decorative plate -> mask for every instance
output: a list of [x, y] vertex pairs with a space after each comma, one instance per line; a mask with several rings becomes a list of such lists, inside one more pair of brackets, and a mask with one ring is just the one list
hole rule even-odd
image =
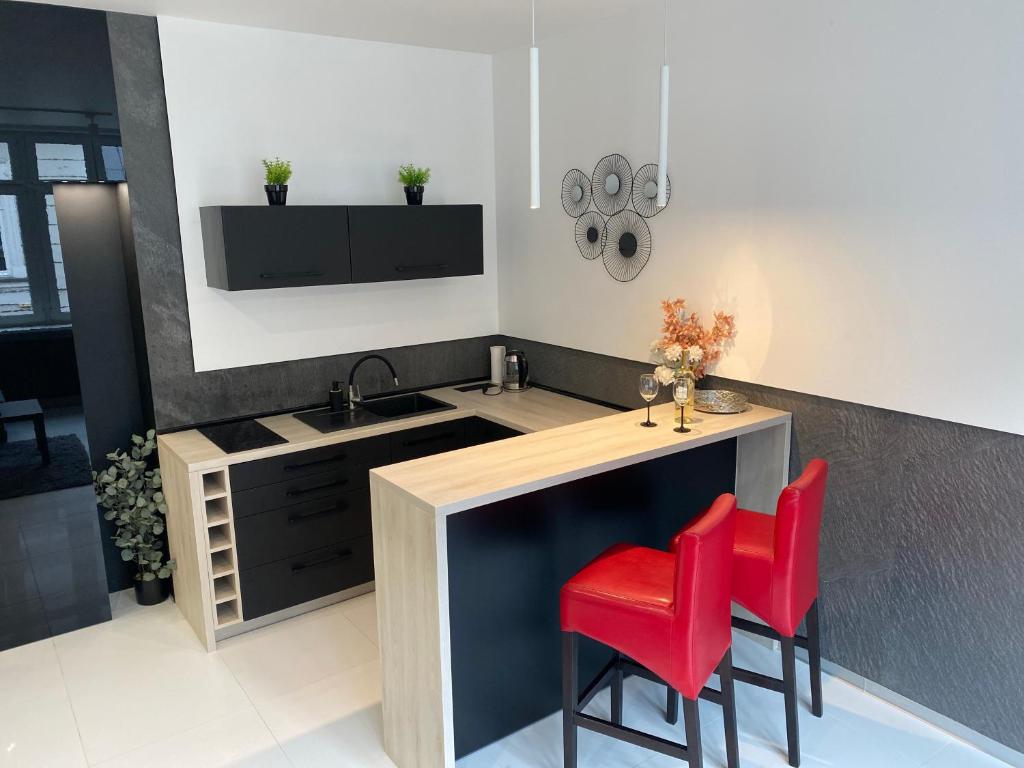
[[[658, 178], [658, 164], [648, 164], [641, 167], [635, 175], [632, 187], [632, 200], [635, 210], [646, 218], [651, 218], [665, 209], [657, 206]], [[666, 176], [666, 208], [671, 198], [671, 182], [670, 177]]]
[[590, 206], [592, 189], [590, 178], [579, 169], [570, 169], [563, 178], [561, 189], [561, 200], [563, 208], [568, 215], [578, 219]]
[[624, 210], [631, 199], [633, 180], [633, 174], [630, 164], [623, 155], [613, 154], [601, 159], [595, 167], [592, 177], [592, 197], [595, 207], [606, 216], [611, 216]]
[[708, 413], [718, 413], [723, 414], [744, 412], [749, 406], [747, 397], [739, 393], [726, 390], [696, 390], [695, 395], [695, 401], [694, 406], [696, 410]]
[[605, 224], [603, 217], [597, 211], [588, 211], [578, 218], [575, 225], [575, 235], [576, 243], [581, 254], [586, 260], [594, 260], [601, 255], [603, 245], [602, 240]]
[[643, 269], [651, 256], [652, 244], [650, 230], [645, 219], [634, 211], [627, 209], [610, 217], [604, 227], [602, 254], [605, 268], [613, 278], [621, 282], [632, 281]]

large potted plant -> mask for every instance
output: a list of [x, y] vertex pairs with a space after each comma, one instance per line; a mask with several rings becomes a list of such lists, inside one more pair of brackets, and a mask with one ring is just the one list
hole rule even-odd
[[292, 175], [291, 161], [282, 160], [278, 157], [273, 160], [263, 159], [262, 163], [265, 171], [265, 189], [269, 205], [286, 205], [288, 183]]
[[422, 205], [425, 185], [430, 182], [431, 173], [430, 168], [419, 168], [410, 163], [399, 167], [398, 176], [400, 181], [404, 186], [404, 191], [408, 205]]
[[92, 473], [98, 506], [104, 509], [104, 519], [115, 522], [117, 528], [113, 539], [121, 551], [122, 561], [135, 563], [135, 597], [140, 605], [153, 605], [164, 601], [169, 593], [168, 579], [177, 566], [173, 559], [164, 560], [164, 539], [166, 507], [159, 468], [150, 468], [149, 460], [156, 448], [155, 431], [149, 430], [145, 437], [133, 434], [130, 452], [116, 450], [106, 455], [111, 463], [105, 470]]

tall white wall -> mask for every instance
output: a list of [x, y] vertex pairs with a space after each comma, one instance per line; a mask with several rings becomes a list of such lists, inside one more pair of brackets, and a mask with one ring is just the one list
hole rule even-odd
[[[209, 370], [489, 334], [498, 331], [495, 230], [493, 117], [491, 56], [344, 39], [160, 17], [159, 26], [196, 371]], [[482, 203], [484, 212], [484, 275], [399, 283], [301, 288], [229, 293], [207, 288], [198, 208], [205, 205], [265, 204], [260, 158], [277, 156], [292, 160], [294, 173], [289, 192], [290, 204], [405, 204], [395, 169], [404, 161], [432, 167], [434, 177], [426, 192], [426, 203]]]
[[642, 361], [660, 326], [659, 298], [681, 295], [706, 317], [716, 308], [736, 313], [738, 338], [717, 372], [737, 379], [1024, 434], [1024, 44], [1024, 5], [1016, 0], [821, 2], [817, 0], [672, 0], [669, 56], [672, 73], [670, 172], [673, 194], [670, 206], [650, 222], [655, 250], [646, 270], [631, 284], [618, 284], [596, 263], [581, 260], [573, 241], [573, 222], [561, 209], [558, 193], [562, 174], [575, 166], [589, 173], [606, 153], [623, 152], [636, 167], [657, 159], [658, 79], [662, 53], [661, 5], [541, 43], [543, 207], [528, 211], [527, 51], [513, 49], [494, 58], [495, 126], [502, 332]]

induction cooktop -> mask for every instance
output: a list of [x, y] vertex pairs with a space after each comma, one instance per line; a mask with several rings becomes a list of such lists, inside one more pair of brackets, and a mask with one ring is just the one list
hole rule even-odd
[[287, 443], [287, 440], [263, 425], [252, 419], [242, 420], [198, 428], [199, 432], [205, 436], [226, 453], [233, 453]]

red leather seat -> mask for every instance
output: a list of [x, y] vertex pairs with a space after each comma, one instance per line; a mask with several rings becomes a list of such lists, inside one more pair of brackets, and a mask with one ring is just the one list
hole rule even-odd
[[[761, 685], [767, 682], [786, 696], [790, 765], [799, 766], [799, 752], [794, 647], [798, 644], [808, 649], [812, 686], [812, 713], [820, 717], [822, 713], [820, 656], [817, 602], [818, 597], [819, 539], [829, 466], [823, 459], [813, 459], [800, 476], [779, 494], [775, 516], [742, 509], [737, 510], [733, 565], [732, 598], [766, 624], [770, 631], [753, 622], [735, 618], [734, 627], [782, 640], [784, 680], [773, 680], [741, 670], [735, 672], [737, 680]], [[797, 630], [806, 617], [808, 628], [807, 637], [796, 637]], [[680, 538], [677, 534], [672, 543], [672, 551], [678, 549]]]
[[[729, 693], [723, 696], [723, 703], [731, 708], [731, 580], [736, 501], [732, 494], [723, 494], [698, 518], [677, 535], [678, 549], [674, 554], [639, 546], [619, 544], [605, 551], [574, 576], [561, 590], [561, 625], [564, 633], [585, 635], [626, 656], [681, 693], [693, 706], [693, 716], [685, 710], [690, 763], [700, 759], [699, 730], [693, 736], [691, 720], [696, 720], [695, 704], [709, 678], [718, 669], [728, 683]], [[567, 721], [581, 719], [574, 724], [590, 727], [574, 708], [565, 714]], [[570, 765], [568, 743], [565, 764]], [[727, 662], [729, 671], [721, 673]], [[735, 725], [734, 711], [730, 721]]]

